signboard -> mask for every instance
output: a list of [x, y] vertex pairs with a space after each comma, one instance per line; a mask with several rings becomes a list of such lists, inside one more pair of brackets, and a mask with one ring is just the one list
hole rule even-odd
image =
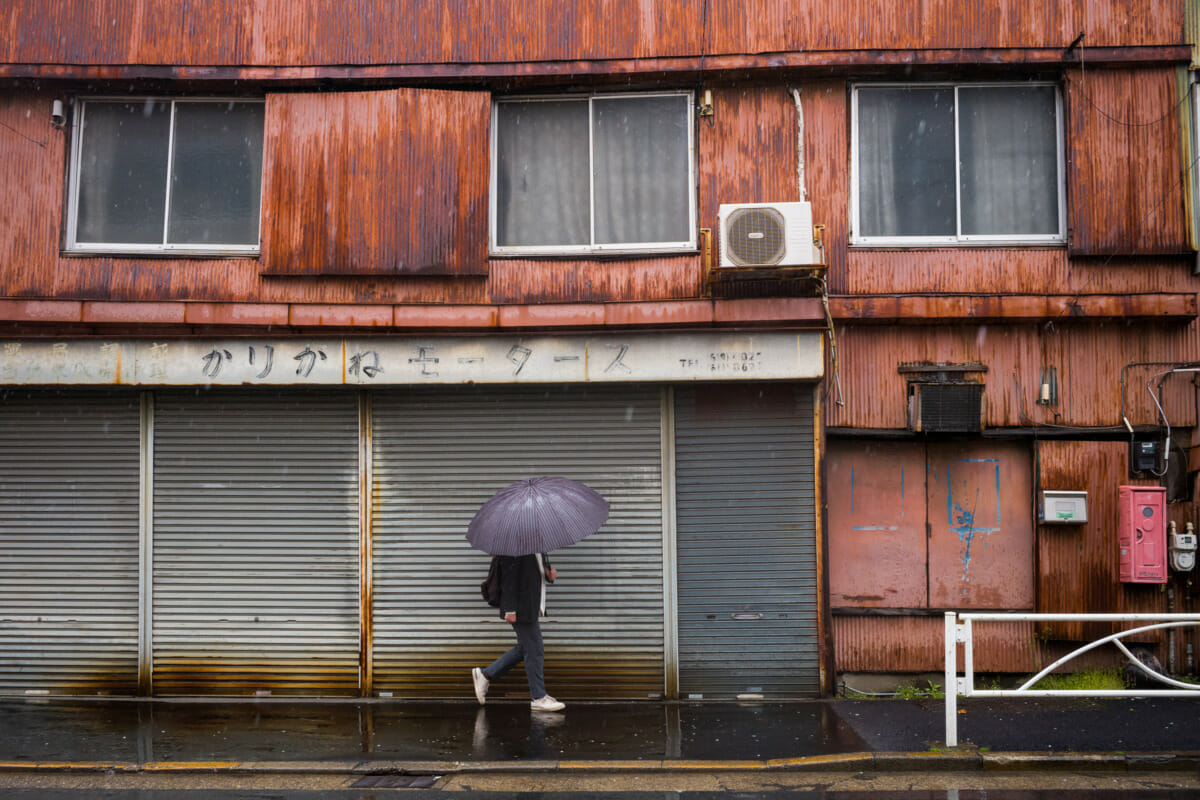
[[237, 339], [184, 339], [103, 341], [97, 339], [0, 341], [0, 385], [405, 385], [481, 383], [543, 383], [819, 379], [823, 369], [822, 334], [815, 332], [765, 332], [761, 333], [649, 334], [618, 336], [404, 337]]

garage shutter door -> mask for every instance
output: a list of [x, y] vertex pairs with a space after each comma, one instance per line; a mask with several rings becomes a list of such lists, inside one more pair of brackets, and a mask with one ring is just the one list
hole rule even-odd
[[682, 388], [676, 394], [676, 470], [680, 693], [715, 697], [754, 694], [775, 697], [816, 695], [819, 691], [813, 444], [812, 389], [802, 385], [766, 384]]
[[154, 693], [240, 693], [355, 694], [359, 682], [358, 417], [356, 397], [349, 393], [200, 391], [162, 394], [156, 398], [155, 418], [153, 594]]
[[[376, 690], [403, 696], [471, 697], [469, 668], [484, 665], [515, 642], [510, 628], [480, 598], [478, 587], [490, 559], [469, 547], [464, 533], [478, 506], [497, 490], [518, 479], [546, 474], [567, 476], [588, 483], [610, 501], [611, 517], [599, 533], [553, 555], [562, 576], [548, 591], [548, 617], [544, 622], [547, 685], [552, 694], [563, 697], [645, 697], [663, 690], [663, 625], [660, 392], [656, 387], [531, 387], [414, 391], [375, 395], [373, 408], [376, 488], [374, 562], [374, 681]], [[493, 696], [528, 697], [523, 675], [517, 670], [493, 686]]]
[[57, 693], [136, 693], [138, 668], [139, 460], [140, 403], [136, 395], [0, 392], [0, 692], [51, 691]]

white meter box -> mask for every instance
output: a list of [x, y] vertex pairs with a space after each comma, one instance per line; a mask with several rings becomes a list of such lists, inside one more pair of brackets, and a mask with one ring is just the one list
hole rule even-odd
[[1041, 523], [1046, 524], [1061, 524], [1066, 525], [1087, 523], [1087, 491], [1057, 490], [1043, 490], [1041, 494]]

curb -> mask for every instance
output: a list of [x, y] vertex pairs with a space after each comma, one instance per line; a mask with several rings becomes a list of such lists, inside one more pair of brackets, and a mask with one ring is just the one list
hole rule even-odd
[[161, 774], [404, 774], [437, 775], [494, 773], [584, 773], [588, 772], [653, 774], [765, 771], [834, 772], [955, 772], [1059, 770], [1096, 771], [1200, 770], [1200, 752], [1162, 753], [1051, 753], [1036, 752], [960, 753], [916, 752], [853, 753], [764, 760], [685, 760], [429, 761], [358, 760], [352, 761], [172, 762], [0, 761], [0, 773], [91, 773], [95, 772]]

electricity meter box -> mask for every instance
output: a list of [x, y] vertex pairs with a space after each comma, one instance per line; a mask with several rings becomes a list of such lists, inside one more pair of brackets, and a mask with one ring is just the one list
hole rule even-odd
[[1119, 517], [1118, 530], [1120, 554], [1120, 581], [1128, 583], [1167, 583], [1166, 490], [1161, 487], [1139, 486], [1119, 486]]
[[1087, 491], [1059, 490], [1043, 490], [1041, 494], [1041, 504], [1040, 511], [1042, 524], [1051, 525], [1081, 525], [1088, 523], [1087, 508]]

